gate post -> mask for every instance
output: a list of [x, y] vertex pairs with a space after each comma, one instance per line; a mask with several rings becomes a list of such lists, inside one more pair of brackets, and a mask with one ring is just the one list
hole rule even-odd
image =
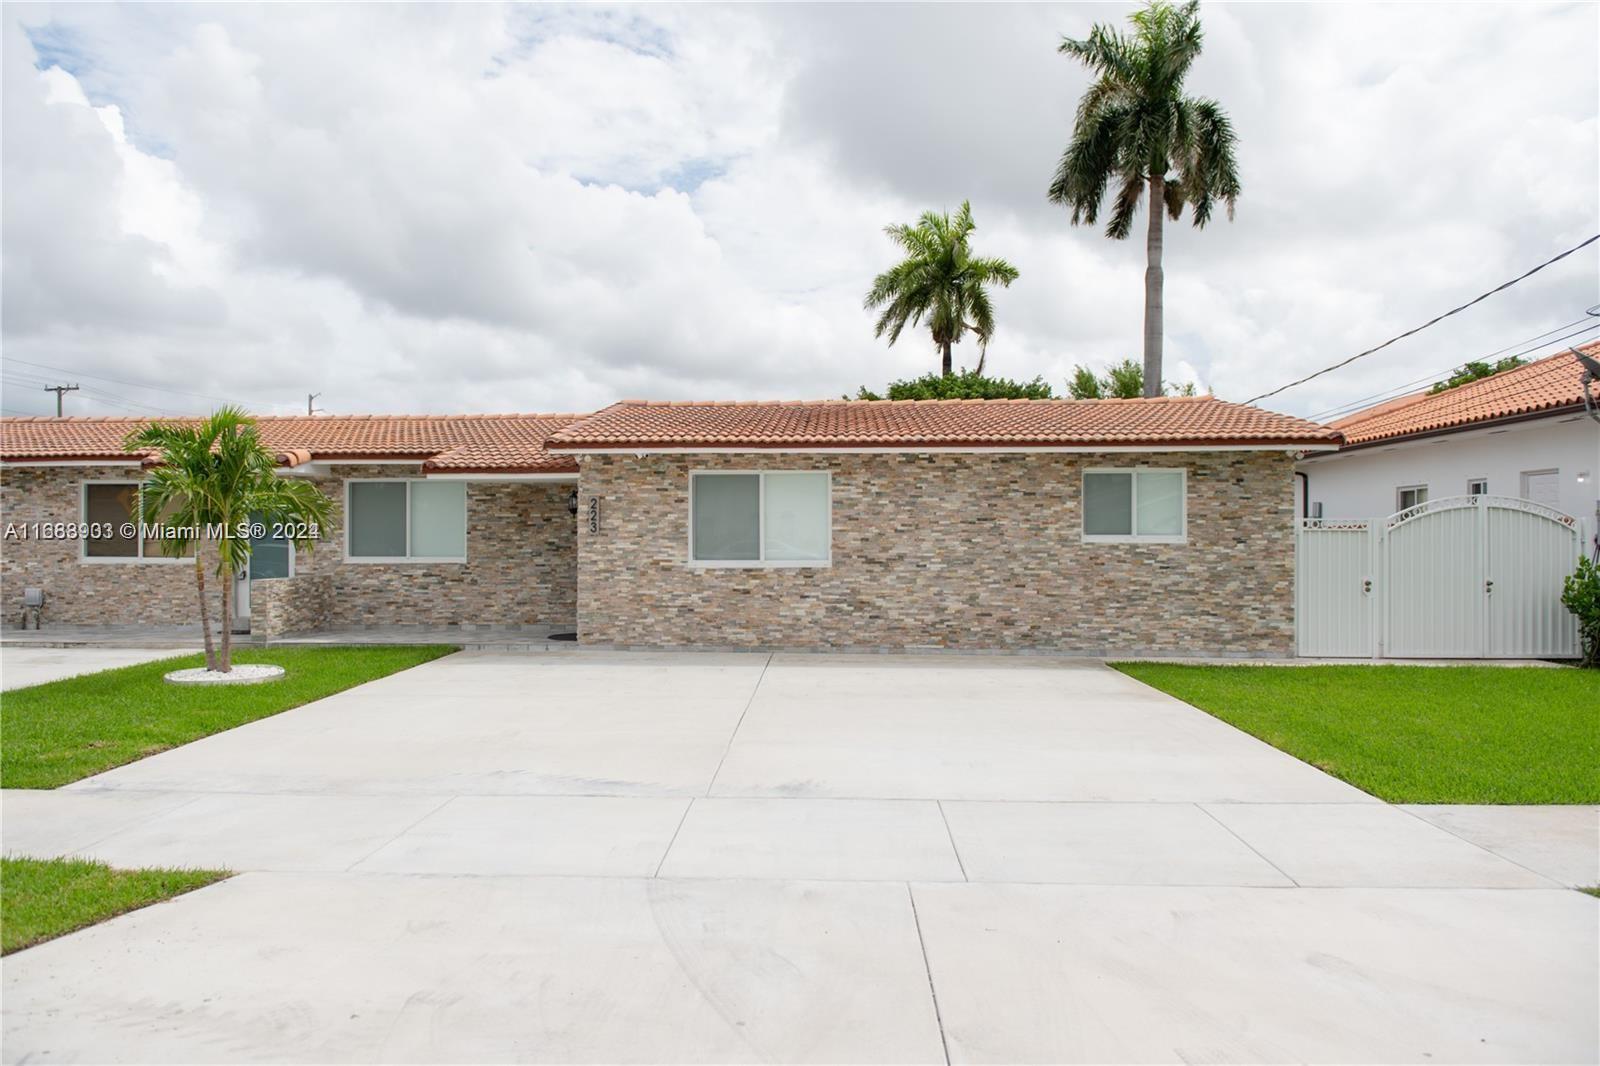
[[1369, 626], [1372, 648], [1371, 656], [1375, 660], [1383, 659], [1388, 628], [1388, 583], [1387, 557], [1384, 550], [1387, 520], [1379, 518], [1370, 520], [1368, 534], [1368, 572], [1373, 575], [1371, 590], [1368, 595]]
[[1477, 657], [1481, 659], [1486, 657], [1492, 645], [1489, 629], [1493, 615], [1489, 602], [1493, 587], [1493, 575], [1489, 573], [1489, 540], [1488, 499], [1486, 495], [1476, 495], [1474, 499], [1475, 515], [1475, 543], [1480, 594], [1478, 598]]

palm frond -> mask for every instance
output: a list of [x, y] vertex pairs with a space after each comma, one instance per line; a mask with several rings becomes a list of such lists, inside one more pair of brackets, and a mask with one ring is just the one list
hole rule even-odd
[[974, 284], [969, 289], [967, 302], [971, 320], [969, 327], [978, 339], [981, 346], [986, 347], [994, 335], [995, 325], [994, 309], [989, 295], [980, 285]]
[[1110, 180], [1118, 168], [1119, 141], [1132, 113], [1128, 108], [1118, 105], [1105, 107], [1083, 117], [1076, 126], [1073, 137], [1058, 164], [1048, 195], [1051, 202], [1070, 206], [1072, 224], [1095, 224]]
[[1203, 32], [1198, 15], [1198, 0], [1190, 0], [1180, 6], [1163, 0], [1156, 0], [1130, 17], [1136, 28], [1135, 38], [1146, 61], [1146, 72], [1150, 83], [1170, 95], [1176, 95], [1188, 70], [1201, 51], [1203, 43]]
[[1163, 190], [1163, 202], [1168, 217], [1173, 220], [1178, 220], [1187, 201], [1187, 191], [1184, 183], [1180, 180], [1169, 180], [1164, 183]]
[[1004, 259], [995, 257], [981, 257], [968, 260], [965, 272], [981, 284], [998, 284], [1006, 288], [1020, 276], [1017, 268]]
[[1136, 171], [1131, 171], [1123, 175], [1121, 186], [1115, 199], [1112, 215], [1105, 232], [1109, 238], [1121, 240], [1128, 237], [1146, 186], [1146, 179], [1143, 174]]
[[1057, 52], [1074, 57], [1103, 77], [1126, 83], [1137, 81], [1138, 61], [1134, 42], [1112, 27], [1102, 24], [1094, 24], [1087, 38], [1080, 40], [1064, 37]]

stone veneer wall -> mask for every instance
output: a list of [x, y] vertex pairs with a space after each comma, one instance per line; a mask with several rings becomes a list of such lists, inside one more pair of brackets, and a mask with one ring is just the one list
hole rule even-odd
[[[600, 496], [602, 520], [598, 536], [580, 522], [578, 540], [579, 636], [585, 644], [632, 646], [913, 647], [1062, 650], [1095, 653], [1292, 655], [1294, 565], [1292, 459], [1282, 452], [1125, 453], [587, 456], [580, 459], [582, 503]], [[691, 469], [825, 469], [833, 472], [832, 566], [825, 568], [692, 568], [687, 565], [688, 476]], [[1183, 545], [1082, 543], [1080, 499], [1084, 467], [1185, 467], [1188, 472], [1188, 541]]]
[[[198, 606], [193, 563], [164, 560], [85, 562], [80, 540], [0, 539], [0, 621], [7, 629], [20, 626], [24, 588], [37, 587], [45, 591], [44, 624], [94, 625], [99, 624], [198, 625]], [[0, 527], [30, 527], [37, 523], [80, 523], [83, 481], [141, 481], [142, 473], [138, 466], [106, 466], [102, 467], [7, 467], [0, 470]], [[207, 579], [214, 592], [214, 563], [207, 562]], [[213, 618], [221, 603], [213, 602]]]
[[326, 574], [298, 574], [294, 577], [253, 580], [250, 591], [250, 631], [253, 636], [273, 637], [322, 629], [328, 624], [332, 594], [332, 578]]
[[[576, 521], [566, 510], [571, 483], [468, 482], [467, 563], [370, 564], [346, 562], [343, 557], [343, 496], [346, 477], [415, 477], [419, 468], [391, 466], [339, 466], [318, 486], [336, 502], [335, 520], [314, 552], [297, 554], [295, 577], [259, 583], [252, 614], [265, 605], [267, 627], [282, 633], [321, 616], [323, 624], [336, 626], [569, 624], [576, 618]], [[24, 587], [46, 589], [45, 624], [194, 624], [197, 614], [192, 566], [161, 562], [84, 563], [78, 541], [5, 541], [0, 544], [0, 619], [9, 628], [19, 624]], [[81, 482], [88, 480], [141, 480], [137, 467], [19, 467], [0, 469], [0, 518], [4, 523], [81, 522]], [[208, 585], [216, 581], [208, 566]]]
[[345, 479], [417, 476], [418, 468], [387, 466], [335, 466], [333, 478], [319, 484], [336, 503], [334, 526], [313, 554], [301, 553], [296, 560], [296, 575], [328, 574], [332, 581], [327, 622], [333, 627], [416, 625], [522, 625], [571, 623], [576, 617], [576, 519], [566, 510], [572, 483], [467, 482], [467, 563], [374, 564], [346, 562], [343, 557], [343, 502]]

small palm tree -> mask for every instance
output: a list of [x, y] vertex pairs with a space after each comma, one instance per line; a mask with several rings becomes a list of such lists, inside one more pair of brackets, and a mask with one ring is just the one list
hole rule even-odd
[[1080, 100], [1071, 141], [1060, 160], [1048, 193], [1050, 201], [1071, 207], [1073, 224], [1094, 224], [1110, 183], [1118, 184], [1106, 235], [1117, 240], [1128, 238], [1140, 201], [1148, 190], [1147, 268], [1145, 282], [1144, 395], [1160, 395], [1163, 348], [1163, 216], [1178, 220], [1185, 205], [1191, 208], [1194, 227], [1204, 227], [1219, 199], [1232, 219], [1239, 188], [1233, 125], [1217, 101], [1183, 95], [1183, 81], [1203, 45], [1197, 0], [1177, 6], [1165, 0], [1154, 0], [1130, 17], [1135, 29], [1131, 37], [1097, 23], [1086, 40], [1065, 39], [1058, 50], [1085, 63], [1098, 77]]
[[907, 254], [905, 260], [876, 277], [864, 301], [866, 309], [883, 308], [874, 328], [877, 338], [887, 333], [892, 347], [908, 322], [917, 326], [926, 319], [935, 345], [942, 355], [942, 375], [952, 375], [952, 348], [969, 330], [979, 339], [980, 357], [977, 369], [981, 374], [987, 346], [995, 330], [993, 309], [986, 286], [996, 284], [1007, 286], [1020, 275], [1016, 268], [1002, 259], [973, 256], [967, 240], [975, 227], [969, 202], [964, 202], [952, 220], [950, 213], [925, 212], [915, 225], [890, 225], [884, 230]]
[[[279, 477], [273, 452], [261, 442], [252, 419], [237, 407], [224, 407], [197, 425], [153, 423], [128, 436], [123, 445], [129, 450], [156, 450], [160, 459], [140, 489], [142, 523], [169, 528], [178, 535], [159, 539], [163, 553], [176, 559], [193, 553], [207, 668], [225, 673], [231, 670], [231, 609], [233, 592], [230, 577], [243, 571], [251, 553], [249, 522], [283, 523], [293, 532], [306, 533], [329, 524], [332, 512], [331, 501], [311, 483]], [[214, 551], [221, 588], [221, 650], [217, 652], [211, 630], [201, 547]], [[295, 549], [311, 549], [315, 536], [289, 537]], [[219, 534], [208, 540], [206, 530]]]

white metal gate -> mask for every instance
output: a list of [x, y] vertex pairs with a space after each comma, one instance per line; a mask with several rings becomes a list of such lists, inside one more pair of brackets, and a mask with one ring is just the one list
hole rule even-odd
[[1566, 657], [1578, 654], [1576, 619], [1560, 603], [1562, 585], [1582, 550], [1582, 532], [1576, 519], [1542, 504], [1511, 497], [1465, 496], [1430, 501], [1382, 519], [1345, 521], [1310, 519], [1300, 521], [1297, 538], [1297, 639], [1299, 655], [1323, 657], [1472, 658]]

